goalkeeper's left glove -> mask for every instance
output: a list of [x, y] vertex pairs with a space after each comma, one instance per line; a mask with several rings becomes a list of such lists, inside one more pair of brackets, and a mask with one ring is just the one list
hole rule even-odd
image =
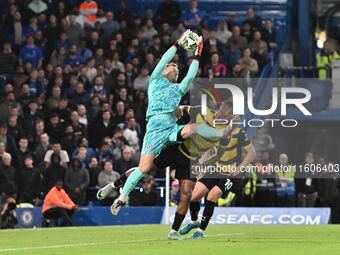
[[174, 45], [177, 49], [181, 46], [183, 42], [186, 37], [191, 31], [189, 28], [188, 30], [187, 30], [183, 33], [182, 34], [177, 40], [174, 44]]
[[194, 53], [194, 59], [195, 59], [199, 60], [202, 53], [203, 48], [204, 44], [203, 46], [203, 39], [201, 35], [199, 38], [199, 39], [197, 47]]

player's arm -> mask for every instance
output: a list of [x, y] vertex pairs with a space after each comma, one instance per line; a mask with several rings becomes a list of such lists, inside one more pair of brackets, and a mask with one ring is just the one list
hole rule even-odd
[[196, 76], [198, 70], [199, 64], [199, 60], [202, 53], [203, 47], [203, 39], [201, 36], [197, 48], [195, 52], [194, 59], [191, 64], [188, 71], [187, 75], [185, 77], [179, 85], [180, 90], [183, 95], [186, 93], [190, 86], [193, 80]]
[[256, 153], [255, 149], [253, 145], [247, 136], [247, 135], [244, 130], [241, 130], [240, 134], [239, 132], [239, 137], [238, 139], [242, 146], [246, 151], [246, 154], [242, 162], [237, 167], [237, 172], [248, 165], [255, 159]]
[[171, 47], [165, 52], [153, 71], [150, 77], [150, 80], [161, 77], [166, 66], [173, 58], [179, 46], [180, 46], [181, 42], [190, 31], [191, 30], [186, 30], [175, 43], [172, 47]]

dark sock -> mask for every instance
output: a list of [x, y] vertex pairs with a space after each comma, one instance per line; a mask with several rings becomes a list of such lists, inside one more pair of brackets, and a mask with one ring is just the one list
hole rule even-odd
[[202, 219], [200, 225], [200, 229], [204, 230], [206, 229], [213, 214], [216, 203], [212, 201], [208, 200], [207, 200], [205, 204], [205, 208], [203, 212]]
[[191, 201], [190, 204], [190, 208], [191, 220], [193, 221], [197, 221], [198, 219], [198, 215], [200, 208], [200, 204], [197, 200], [197, 202], [195, 201]]
[[173, 230], [178, 231], [185, 217], [186, 216], [181, 214], [177, 212], [175, 213], [175, 217], [172, 227]]
[[137, 167], [133, 167], [135, 168], [132, 168], [128, 170], [123, 174], [121, 175], [119, 179], [118, 179], [114, 182], [114, 186], [117, 188], [119, 188], [124, 185], [129, 175], [134, 172]]
[[117, 189], [118, 188], [124, 185], [128, 177], [124, 174], [120, 176], [120, 178], [115, 181], [114, 180], [114, 185]]

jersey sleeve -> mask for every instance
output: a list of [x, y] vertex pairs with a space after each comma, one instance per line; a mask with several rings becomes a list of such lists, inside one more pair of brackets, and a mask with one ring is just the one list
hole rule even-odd
[[150, 77], [150, 81], [151, 80], [163, 77], [162, 76], [162, 74], [166, 66], [171, 60], [174, 56], [177, 50], [176, 46], [172, 46], [166, 51], [156, 66], [152, 73]]
[[186, 93], [190, 86], [193, 80], [196, 76], [198, 69], [199, 65], [199, 61], [195, 60], [193, 60], [193, 62], [191, 64], [187, 74], [180, 84], [179, 83], [179, 88], [183, 96]]

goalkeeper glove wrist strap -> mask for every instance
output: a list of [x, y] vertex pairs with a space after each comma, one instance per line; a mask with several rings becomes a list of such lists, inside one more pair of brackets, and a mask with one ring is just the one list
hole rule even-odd
[[196, 55], [194, 55], [193, 59], [196, 60], [198, 60], [199, 61], [201, 56], [198, 54]]

